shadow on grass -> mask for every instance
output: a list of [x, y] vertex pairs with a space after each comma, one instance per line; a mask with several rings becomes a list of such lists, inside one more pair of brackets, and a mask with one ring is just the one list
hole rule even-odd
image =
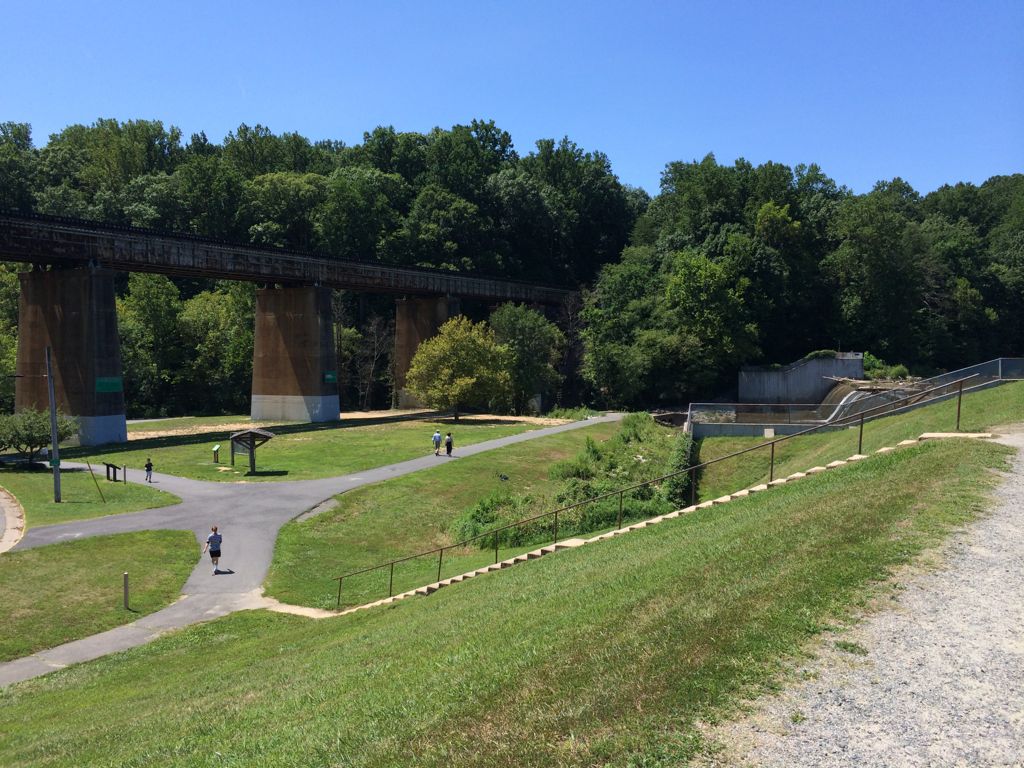
[[288, 470], [257, 470], [253, 472], [245, 472], [244, 475], [248, 477], [253, 476], [267, 477], [276, 476], [284, 476], [289, 474]]
[[[22, 461], [6, 461], [0, 458], [0, 473], [5, 472], [27, 472], [44, 474], [50, 474], [52, 471], [51, 467], [44, 463], [39, 462], [35, 462], [28, 464]], [[66, 467], [61, 465], [61, 474], [84, 473], [88, 471], [85, 467]]]
[[[407, 421], [429, 421], [454, 427], [463, 426], [482, 426], [513, 425], [521, 422], [517, 420], [489, 419], [475, 419], [471, 415], [463, 416], [457, 421], [450, 417], [442, 418], [437, 414], [426, 413], [402, 414], [366, 419], [344, 419], [337, 422], [290, 424], [268, 427], [276, 435], [288, 435], [325, 432]], [[142, 451], [227, 441], [236, 430], [220, 430], [197, 433], [150, 438], [122, 443], [114, 443], [95, 446], [62, 448], [62, 456], [69, 459], [89, 457], [111, 452]]]

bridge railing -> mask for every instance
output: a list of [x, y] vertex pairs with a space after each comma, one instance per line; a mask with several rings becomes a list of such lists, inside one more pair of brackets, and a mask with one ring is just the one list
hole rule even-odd
[[[865, 425], [875, 419], [903, 412], [926, 402], [934, 402], [955, 397], [957, 401], [955, 422], [949, 426], [959, 432], [963, 394], [977, 388], [976, 384], [979, 374], [971, 374], [874, 407], [829, 423], [814, 425], [793, 434], [783, 436], [665, 475], [592, 497], [498, 527], [444, 546], [416, 553], [345, 573], [335, 578], [337, 585], [336, 610], [342, 607], [344, 580], [373, 573], [387, 574], [387, 597], [395, 594], [395, 568], [403, 564], [436, 559], [436, 570], [430, 571], [431, 582], [441, 581], [446, 553], [451, 554], [483, 541], [494, 547], [494, 564], [500, 561], [500, 542], [510, 532], [529, 528], [534, 535], [544, 522], [550, 532], [549, 537], [539, 542], [533, 541], [532, 546], [559, 543], [572, 519], [572, 515], [600, 502], [617, 499], [616, 529], [622, 527], [626, 495], [643, 488], [655, 488], [670, 479], [689, 474], [690, 506], [697, 504], [697, 484], [702, 472], [711, 466], [760, 451], [769, 453], [768, 483], [775, 480], [776, 446], [794, 438], [841, 426], [857, 427], [857, 454], [862, 452]], [[384, 597], [382, 583], [380, 598]], [[421, 564], [419, 572], [425, 571]]]
[[[202, 274], [205, 269], [229, 279], [264, 279], [273, 278], [338, 282], [338, 270], [377, 270], [390, 276], [413, 275], [420, 279], [419, 287], [433, 284], [426, 281], [468, 280], [487, 285], [496, 298], [511, 296], [517, 300], [559, 303], [573, 291], [566, 286], [545, 286], [530, 280], [498, 277], [470, 270], [458, 272], [439, 268], [389, 264], [368, 257], [352, 256], [340, 258], [322, 251], [293, 249], [232, 241], [192, 233], [167, 231], [43, 214], [4, 211], [0, 208], [0, 259], [46, 263], [53, 261], [94, 261], [115, 268], [176, 274]], [[256, 263], [262, 259], [281, 269], [277, 275], [253, 269], [247, 271], [245, 261]], [[61, 234], [77, 246], [63, 253], [55, 246]], [[385, 289], [390, 286], [382, 276], [378, 288]], [[395, 293], [410, 288], [403, 283], [395, 288]], [[116, 248], [109, 242], [113, 238], [121, 238]], [[177, 252], [168, 254], [169, 247], [178, 248]]]

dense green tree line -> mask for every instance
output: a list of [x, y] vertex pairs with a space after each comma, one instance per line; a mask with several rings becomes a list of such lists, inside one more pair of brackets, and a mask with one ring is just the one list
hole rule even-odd
[[[923, 373], [1024, 350], [1024, 175], [995, 177], [980, 185], [958, 184], [921, 196], [900, 179], [879, 183], [869, 194], [855, 195], [814, 166], [718, 164], [714, 157], [667, 164], [657, 198], [619, 183], [606, 156], [580, 148], [569, 139], [540, 141], [527, 154], [517, 151], [508, 132], [484, 120], [418, 134], [379, 126], [354, 146], [242, 125], [218, 143], [153, 121], [104, 121], [67, 127], [37, 147], [26, 124], [0, 123], [0, 208], [72, 216], [270, 245], [319, 250], [327, 255], [484, 273], [585, 289], [583, 304], [564, 308], [556, 378], [561, 401], [640, 406], [710, 395], [732, 387], [739, 364], [790, 361], [815, 348], [865, 349]], [[250, 285], [133, 275], [120, 282], [118, 305], [128, 402], [134, 415], [246, 410], [251, 366], [253, 289]], [[390, 403], [393, 308], [389, 299], [336, 294], [340, 382], [346, 406], [379, 407]], [[16, 330], [16, 277], [9, 268], [0, 272], [0, 399], [10, 405]], [[518, 409], [530, 394], [513, 381]], [[468, 307], [478, 320], [490, 309]]]
[[981, 185], [945, 186], [923, 197], [900, 179], [878, 183], [870, 193], [855, 196], [826, 176], [817, 166], [752, 165], [742, 160], [724, 167], [710, 155], [699, 161], [669, 163], [663, 175], [661, 193], [640, 217], [620, 261], [604, 266], [584, 308], [585, 378], [608, 403], [639, 405], [710, 394], [733, 387], [737, 367], [746, 363], [791, 361], [816, 348], [866, 350], [924, 373], [1024, 351], [1024, 175], [994, 177]]
[[119, 121], [103, 119], [90, 126], [69, 126], [36, 149], [27, 124], [0, 123], [0, 208], [40, 212], [207, 235], [276, 246], [318, 250], [342, 258], [372, 258], [391, 263], [488, 272], [509, 277], [572, 284], [590, 280], [602, 263], [616, 259], [647, 200], [646, 193], [620, 185], [603, 153], [585, 151], [568, 139], [538, 141], [534, 151], [520, 157], [509, 134], [490, 122], [477, 121], [427, 133], [401, 133], [382, 127], [364, 135], [363, 144], [350, 147], [335, 141], [312, 142], [296, 133], [274, 134], [266, 127], [242, 125], [216, 145], [200, 132], [184, 143], [180, 130], [157, 121]]

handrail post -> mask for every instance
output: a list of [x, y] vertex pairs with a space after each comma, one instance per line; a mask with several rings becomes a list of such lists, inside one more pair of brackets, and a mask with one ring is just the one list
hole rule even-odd
[[770, 442], [770, 467], [769, 482], [772, 482], [774, 479], [774, 472], [775, 450], [775, 441]]
[[438, 567], [437, 572], [437, 577], [436, 581], [440, 581], [441, 575], [442, 560], [443, 556], [444, 548], [442, 547], [439, 551]]
[[389, 584], [389, 588], [388, 597], [391, 597], [393, 594], [393, 587], [394, 565], [394, 561], [390, 562]]
[[616, 528], [618, 529], [622, 527], [623, 505], [623, 493], [621, 490], [619, 493], [619, 499], [618, 510], [617, 523]]
[[554, 513], [554, 536], [553, 543], [557, 543], [558, 539], [558, 512], [557, 509]]
[[695, 507], [696, 501], [696, 466], [692, 466], [689, 471], [690, 477], [690, 505]]
[[860, 415], [859, 435], [858, 442], [858, 449], [857, 451], [858, 455], [862, 454], [863, 433], [864, 427], [865, 417], [863, 411]]
[[499, 553], [499, 541], [498, 532], [495, 530], [494, 538], [495, 563], [498, 563]]
[[958, 388], [957, 416], [956, 423], [956, 431], [960, 431], [961, 413], [961, 405], [963, 390], [963, 381], [960, 381]]
[[336, 610], [340, 610], [343, 577], [339, 577], [338, 582], [339, 582], [338, 587], [338, 593], [337, 597]]

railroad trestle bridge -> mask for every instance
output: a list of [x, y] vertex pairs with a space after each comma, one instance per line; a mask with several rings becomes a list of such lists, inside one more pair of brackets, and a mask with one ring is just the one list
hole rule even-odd
[[57, 217], [0, 212], [0, 260], [33, 263], [37, 268], [20, 274], [16, 408], [45, 408], [48, 401], [44, 359], [46, 346], [52, 348], [56, 397], [60, 408], [79, 419], [82, 444], [120, 443], [127, 439], [123, 382], [114, 293], [114, 274], [119, 271], [155, 272], [168, 275], [257, 282], [256, 304], [251, 416], [254, 420], [337, 421], [340, 412], [330, 291], [335, 289], [396, 295], [396, 389], [403, 398], [405, 374], [418, 346], [458, 310], [461, 298], [556, 307], [571, 293], [565, 289], [441, 270], [387, 265], [371, 260], [335, 259], [323, 254], [241, 244], [185, 234], [160, 232]]

